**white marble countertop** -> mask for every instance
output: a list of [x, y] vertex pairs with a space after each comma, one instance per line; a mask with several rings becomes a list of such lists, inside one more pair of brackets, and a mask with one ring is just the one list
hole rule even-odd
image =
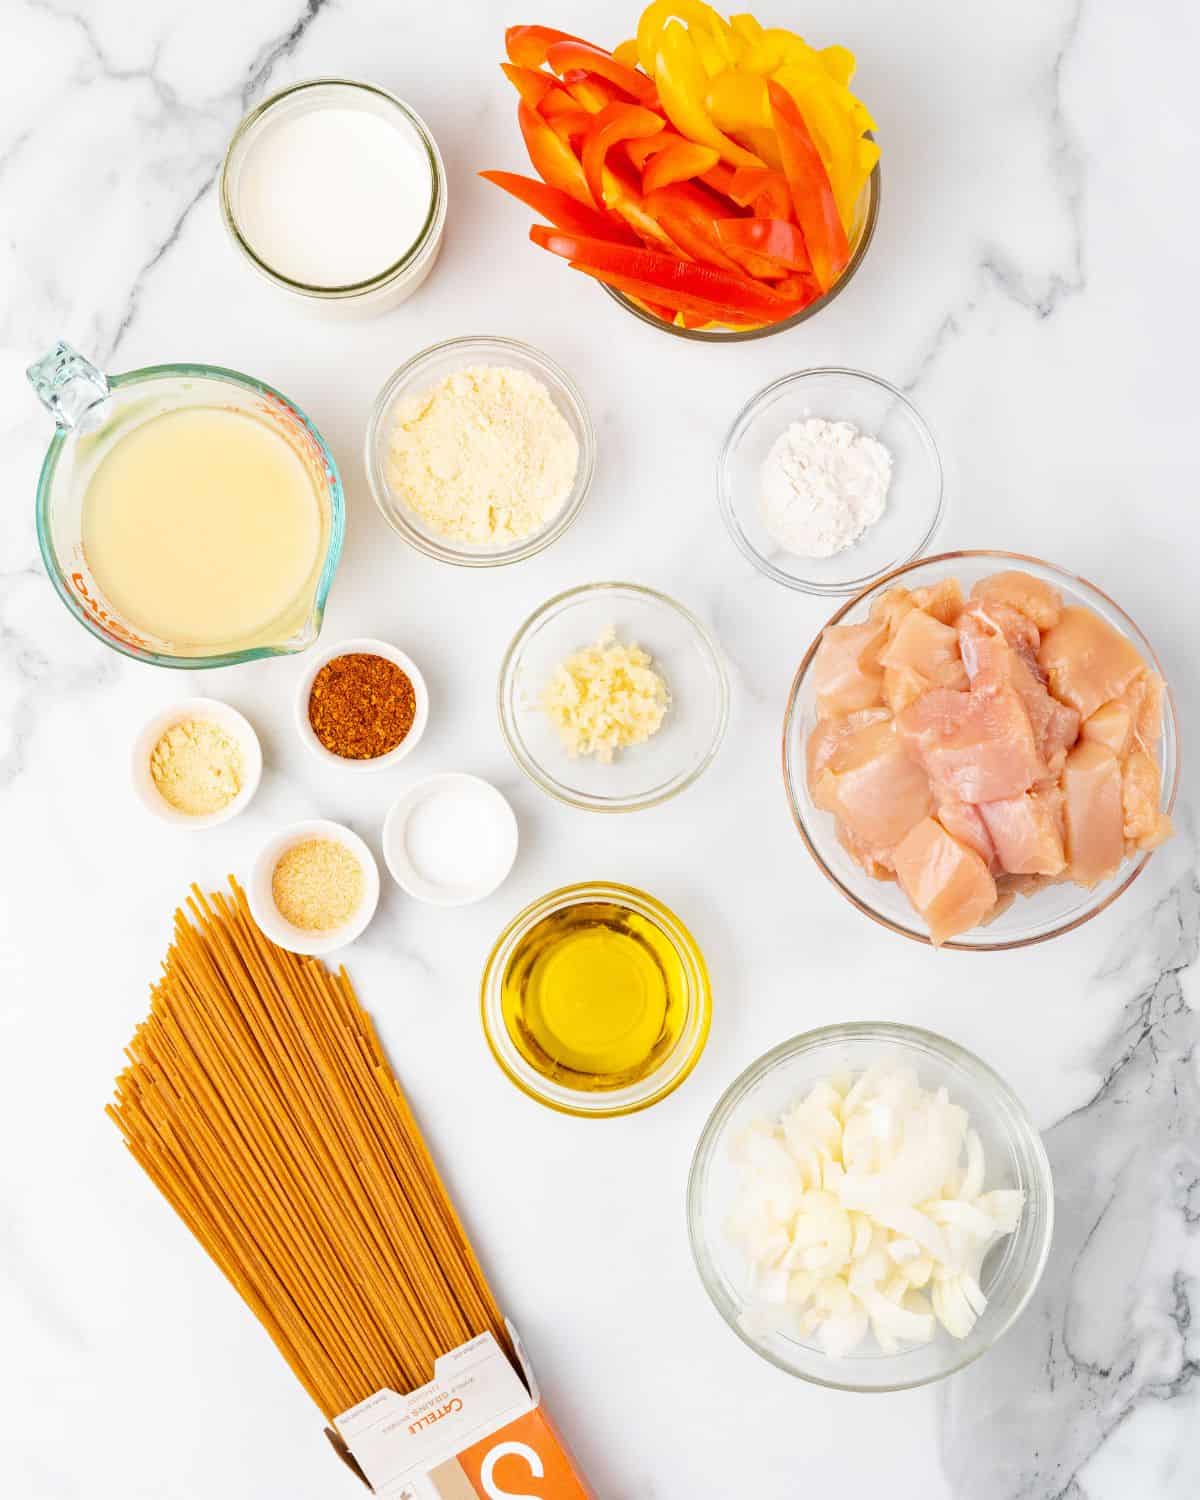
[[[828, 611], [754, 574], [726, 538], [714, 502], [714, 458], [732, 415], [753, 391], [786, 371], [830, 362], [874, 370], [910, 389], [941, 442], [950, 498], [939, 544], [1026, 550], [1069, 565], [1120, 599], [1156, 645], [1177, 693], [1185, 745], [1199, 741], [1194, 349], [1197, 299], [1189, 189], [1200, 161], [1192, 101], [1200, 23], [1181, 6], [1026, 0], [998, 8], [824, 0], [764, 11], [860, 54], [859, 89], [880, 120], [885, 187], [878, 239], [851, 289], [813, 323], [740, 348], [694, 347], [655, 333], [524, 242], [527, 215], [472, 175], [478, 167], [523, 168], [511, 94], [498, 71], [505, 22], [538, 20], [613, 43], [637, 6], [558, 0], [526, 15], [492, 2], [8, 0], [0, 27], [0, 849], [0, 1492], [9, 1500], [315, 1500], [363, 1493], [329, 1455], [317, 1415], [252, 1319], [122, 1150], [101, 1111], [188, 882], [219, 883], [279, 823], [317, 814], [346, 820], [376, 846], [384, 808], [415, 775], [454, 767], [494, 778], [516, 804], [524, 840], [517, 870], [497, 895], [470, 911], [421, 909], [388, 884], [374, 926], [345, 956], [560, 1421], [603, 1500], [789, 1500], [804, 1492], [919, 1500], [1189, 1500], [1199, 1492], [1200, 1214], [1195, 756], [1185, 766], [1179, 835], [1115, 907], [1070, 937], [1012, 955], [936, 954], [870, 925], [819, 876], [791, 826], [776, 765], [782, 708], [795, 664]], [[1053, 1260], [1035, 1304], [993, 1353], [941, 1388], [865, 1399], [804, 1386], [755, 1359], [709, 1306], [689, 1259], [682, 1205], [688, 1159], [710, 1106], [739, 1069], [783, 1037], [832, 1019], [910, 1019], [958, 1039], [1009, 1078], [1044, 1131], [1060, 1193]], [[277, 660], [194, 677], [128, 663], [81, 631], [56, 600], [36, 555], [32, 495], [49, 424], [23, 383], [22, 368], [62, 335], [111, 371], [178, 359], [218, 363], [260, 374], [309, 410], [334, 447], [348, 489], [349, 531], [323, 638], [369, 633], [395, 639], [424, 664], [436, 709], [418, 755], [377, 779], [330, 775], [298, 743], [289, 712], [300, 661]], [[246, 105], [287, 81], [323, 73], [369, 78], [404, 95], [430, 122], [448, 163], [451, 208], [443, 259], [414, 301], [380, 320], [349, 325], [310, 321], [247, 270], [225, 240], [213, 188], [222, 148]], [[597, 1124], [556, 1117], [517, 1094], [489, 1060], [477, 1020], [477, 977], [492, 938], [522, 903], [562, 882], [615, 877], [650, 889], [682, 914], [705, 946], [715, 987], [714, 1029], [701, 1065], [678, 1094], [642, 1116]], [[561, 587], [614, 575], [666, 587], [712, 624], [730, 660], [735, 712], [722, 756], [690, 794], [633, 818], [606, 819], [556, 806], [520, 777], [501, 744], [492, 701], [501, 647], [530, 608]], [[396, 364], [432, 341], [483, 331], [537, 343], [579, 379], [599, 428], [599, 475], [579, 524], [543, 556], [493, 573], [443, 569], [404, 548], [370, 503], [359, 451], [371, 399]], [[238, 705], [260, 729], [268, 766], [254, 808], [229, 827], [185, 836], [144, 816], [128, 788], [133, 732], [155, 708], [197, 689]]]

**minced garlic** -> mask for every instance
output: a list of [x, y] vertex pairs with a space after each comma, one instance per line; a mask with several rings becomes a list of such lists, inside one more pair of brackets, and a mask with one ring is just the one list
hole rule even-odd
[[214, 721], [206, 719], [186, 719], [171, 726], [160, 738], [150, 754], [150, 770], [156, 789], [171, 807], [189, 816], [208, 816], [227, 806], [241, 791], [243, 770], [241, 749], [236, 740]]
[[615, 752], [644, 743], [660, 729], [671, 699], [665, 681], [653, 667], [651, 656], [636, 644], [623, 645], [611, 627], [602, 633], [596, 643], [568, 657], [556, 670], [543, 692], [542, 705], [570, 756], [594, 756], [598, 762], [611, 763]]
[[499, 547], [516, 543], [546, 526], [563, 507], [574, 483], [579, 461], [579, 446], [573, 431], [544, 384], [523, 370], [500, 366], [460, 368], [428, 390], [399, 403], [393, 418], [386, 478], [400, 500], [430, 531], [458, 543]]
[[335, 839], [313, 838], [293, 845], [285, 851], [275, 866], [272, 876], [272, 897], [281, 915], [295, 927], [312, 932], [329, 932], [348, 921], [362, 900], [364, 885], [363, 867], [346, 846]]

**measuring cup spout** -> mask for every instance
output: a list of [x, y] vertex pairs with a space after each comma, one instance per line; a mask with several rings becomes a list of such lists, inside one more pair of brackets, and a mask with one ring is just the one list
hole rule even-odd
[[64, 341], [60, 341], [51, 351], [27, 369], [27, 377], [39, 398], [51, 413], [58, 427], [64, 431], [74, 428], [85, 414], [108, 397], [110, 389], [106, 375]]

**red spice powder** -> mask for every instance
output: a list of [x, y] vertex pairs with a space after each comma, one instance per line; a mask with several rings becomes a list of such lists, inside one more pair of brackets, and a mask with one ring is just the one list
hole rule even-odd
[[317, 674], [310, 693], [308, 715], [312, 729], [323, 746], [339, 757], [361, 760], [374, 759], [395, 749], [410, 731], [415, 717], [416, 697], [411, 680], [394, 662], [373, 653], [350, 653], [328, 661]]

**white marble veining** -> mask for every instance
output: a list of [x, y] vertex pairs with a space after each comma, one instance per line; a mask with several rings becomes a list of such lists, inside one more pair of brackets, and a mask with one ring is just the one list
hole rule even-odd
[[[880, 120], [885, 191], [878, 238], [854, 285], [819, 319], [774, 339], [732, 348], [691, 347], [644, 327], [524, 239], [529, 215], [472, 175], [480, 166], [521, 168], [511, 95], [497, 68], [507, 21], [540, 21], [613, 43], [637, 6], [558, 0], [523, 14], [489, 0], [208, 0], [8, 0], [0, 12], [0, 1345], [0, 1493], [8, 1500], [306, 1500], [363, 1493], [329, 1456], [316, 1415], [256, 1325], [126, 1157], [101, 1111], [185, 886], [242, 870], [272, 827], [307, 814], [346, 819], [377, 847], [382, 812], [413, 775], [455, 767], [495, 778], [517, 805], [524, 845], [512, 879], [479, 908], [435, 912], [386, 890], [376, 922], [346, 957], [567, 1434], [603, 1500], [789, 1500], [808, 1492], [918, 1500], [1190, 1500], [1200, 1489], [1196, 1428], [1200, 1394], [1200, 1124], [1195, 807], [1200, 708], [1194, 663], [1200, 530], [1194, 498], [1195, 181], [1200, 149], [1192, 102], [1200, 20], [1175, 0], [1018, 0], [1007, 7], [822, 0], [762, 12], [859, 52], [859, 87]], [[785, 371], [825, 362], [869, 368], [910, 388], [940, 440], [950, 485], [941, 544], [1028, 550], [1073, 567], [1122, 601], [1159, 649], [1178, 698], [1185, 754], [1181, 834], [1111, 911], [1054, 944], [1008, 955], [934, 954], [869, 925], [820, 878], [790, 826], [776, 764], [787, 683], [824, 610], [754, 575], [722, 533], [712, 471], [723, 430], [751, 392]], [[939, 1390], [858, 1399], [803, 1386], [754, 1360], [709, 1307], [689, 1260], [681, 1202], [689, 1155], [709, 1107], [740, 1067], [785, 1036], [834, 1018], [916, 1020], [975, 1049], [1013, 1083], [1045, 1132], [1059, 1188], [1056, 1247], [1038, 1300], [992, 1354]], [[333, 776], [298, 745], [289, 715], [298, 662], [273, 661], [194, 677], [126, 663], [76, 627], [43, 576], [32, 525], [34, 482], [49, 425], [23, 384], [23, 367], [62, 335], [111, 370], [183, 358], [245, 368], [309, 409], [333, 446], [349, 492], [349, 534], [324, 633], [389, 636], [423, 664], [436, 707], [413, 762], [374, 778]], [[477, 976], [493, 936], [521, 903], [561, 882], [598, 875], [646, 886], [678, 910], [706, 948], [716, 989], [713, 1033], [700, 1067], [678, 1095], [640, 1117], [596, 1124], [554, 1117], [512, 1091], [488, 1057], [477, 1024]], [[404, 95], [428, 120], [446, 157], [452, 198], [443, 260], [413, 302], [374, 323], [332, 324], [306, 318], [241, 265], [223, 237], [213, 186], [224, 143], [247, 105], [288, 80], [321, 74], [367, 77]], [[492, 698], [502, 645], [530, 608], [556, 589], [610, 575], [672, 590], [713, 625], [731, 661], [735, 717], [719, 762], [687, 796], [635, 818], [603, 819], [550, 804], [506, 760]], [[600, 474], [580, 522], [547, 554], [495, 574], [447, 571], [405, 549], [371, 506], [359, 453], [369, 402], [397, 362], [437, 339], [472, 332], [514, 334], [542, 346], [578, 378], [599, 427]], [[185, 836], [142, 815], [128, 786], [127, 749], [144, 717], [198, 687], [248, 712], [261, 733], [268, 766], [255, 806], [228, 827]]]

